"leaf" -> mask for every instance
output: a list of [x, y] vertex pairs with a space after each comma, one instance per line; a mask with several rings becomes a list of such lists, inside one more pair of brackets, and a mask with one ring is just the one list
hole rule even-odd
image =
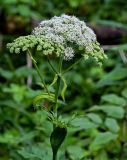
[[38, 158], [36, 159], [42, 160], [41, 157], [40, 157], [36, 154], [32, 153], [29, 151], [25, 149], [21, 149], [23, 150], [19, 150], [18, 153], [23, 157], [27, 159], [33, 158], [31, 159], [36, 158]]
[[84, 118], [75, 118], [75, 119], [71, 121], [71, 125], [78, 128], [76, 129], [78, 130], [87, 129], [96, 128], [98, 125], [94, 123], [87, 118], [86, 117]]
[[6, 0], [2, 2], [6, 3], [4, 4], [6, 5], [10, 5], [18, 3], [17, 2], [17, 0]]
[[1, 67], [0, 69], [0, 76], [1, 76], [9, 80], [13, 78], [13, 72], [9, 71], [4, 69], [4, 71]]
[[79, 0], [69, 0], [69, 3], [72, 8], [76, 8], [79, 4]]
[[26, 133], [22, 136], [15, 135], [13, 132], [9, 131], [8, 132], [6, 131], [7, 132], [2, 135], [0, 135], [0, 143], [11, 144], [17, 144], [22, 142], [26, 142], [26, 141], [30, 140], [37, 135], [37, 132], [33, 132], [35, 131], [27, 133]]
[[44, 99], [46, 99], [52, 102], [55, 102], [55, 95], [50, 93], [50, 95], [47, 93], [43, 93], [43, 94], [36, 96], [33, 101], [33, 105], [35, 105], [40, 101]]
[[14, 100], [18, 103], [22, 101], [24, 99], [26, 91], [27, 91], [27, 87], [24, 85], [20, 86], [22, 85], [12, 84], [11, 83], [10, 88], [4, 88], [4, 90], [2, 91], [9, 93], [11, 93], [13, 97]]
[[87, 117], [95, 123], [99, 124], [103, 124], [101, 123], [103, 122], [101, 118], [98, 114], [93, 113], [89, 113], [88, 115], [87, 113]]
[[125, 88], [122, 92], [122, 97], [123, 95], [126, 99], [127, 97], [127, 88]]
[[103, 105], [99, 106], [95, 106], [89, 110], [92, 111], [99, 111], [100, 110], [107, 114], [107, 115], [115, 118], [122, 119], [124, 116], [125, 111], [124, 110], [122, 107], [110, 105]]
[[58, 76], [56, 73], [53, 81], [50, 85], [51, 86], [52, 86], [57, 82]]
[[119, 80], [121, 80], [127, 77], [127, 72], [126, 68], [124, 68], [119, 66], [115, 68], [108, 74], [107, 74], [104, 76], [102, 78], [96, 85], [97, 88], [102, 87], [109, 85], [113, 85]]
[[34, 70], [31, 68], [25, 67], [27, 66], [23, 66], [17, 69], [16, 70], [14, 73], [15, 76], [19, 78], [26, 77], [28, 77], [28, 75], [33, 75], [34, 74]]
[[21, 4], [17, 6], [17, 12], [22, 16], [29, 17], [31, 15], [31, 11], [29, 7], [29, 6], [22, 4]]
[[32, 139], [33, 138], [37, 135], [37, 132], [33, 131], [32, 131], [28, 133], [26, 133], [22, 136], [19, 137], [16, 142], [17, 143], [25, 142]]
[[124, 117], [124, 112], [125, 112], [123, 108], [122, 107], [118, 107], [108, 106], [109, 107], [103, 106], [102, 109], [106, 114], [115, 118], [116, 118], [120, 119]]
[[105, 123], [106, 127], [111, 131], [116, 133], [117, 132], [121, 129], [120, 128], [116, 120], [117, 119], [110, 118], [106, 118]]
[[108, 144], [117, 139], [118, 135], [116, 134], [114, 134], [110, 132], [106, 132], [104, 133], [99, 133], [93, 141], [91, 142], [90, 147], [91, 152], [92, 151], [96, 151], [103, 148]]
[[109, 160], [108, 157], [107, 152], [105, 150], [101, 150], [103, 151], [100, 151], [94, 160]]
[[11, 132], [9, 131], [5, 131], [7, 132], [3, 134], [0, 134], [0, 143], [3, 144], [1, 143], [8, 144], [15, 144], [16, 143], [16, 139], [14, 138], [18, 138]]
[[62, 128], [58, 126], [57, 128], [56, 126], [51, 134], [50, 139], [50, 141], [52, 148], [54, 158], [57, 154], [58, 150], [63, 142], [67, 134], [67, 128]]
[[126, 105], [126, 103], [125, 99], [114, 94], [106, 94], [108, 95], [103, 95], [101, 98], [102, 100], [113, 104], [124, 106]]
[[41, 146], [32, 146], [30, 147], [23, 148], [20, 150], [18, 150], [18, 153], [23, 157], [27, 159], [33, 159], [34, 160], [35, 159], [40, 160], [44, 160], [46, 156], [46, 160], [50, 160], [50, 157], [46, 151], [42, 148], [39, 147]]
[[67, 148], [67, 152], [68, 152], [70, 158], [73, 159], [77, 159], [75, 160], [81, 159], [84, 155], [84, 149], [79, 146], [75, 145], [71, 146], [73, 145], [70, 146], [70, 144]]
[[82, 76], [80, 75], [82, 74], [76, 73], [75, 74], [71, 76], [73, 82], [77, 85], [81, 85], [82, 84], [84, 80]]
[[61, 75], [61, 79], [63, 82], [63, 86], [64, 84], [62, 91], [61, 90], [61, 95], [63, 99], [64, 102], [65, 100], [65, 94], [67, 87], [66, 81], [64, 77], [62, 76]]

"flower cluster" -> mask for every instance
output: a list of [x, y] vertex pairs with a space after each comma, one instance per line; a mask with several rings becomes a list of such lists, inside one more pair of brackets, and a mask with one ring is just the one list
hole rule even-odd
[[13, 52], [18, 54], [19, 53], [23, 51], [26, 51], [32, 48], [37, 47], [35, 48], [39, 51], [42, 51], [43, 49], [43, 54], [46, 55], [53, 54], [51, 53], [55, 52], [55, 54], [59, 57], [62, 51], [63, 52], [65, 50], [63, 45], [56, 43], [46, 38], [45, 36], [41, 35], [39, 36], [29, 35], [27, 36], [22, 36], [20, 37], [15, 40], [13, 41], [15, 42], [9, 43], [7, 44], [7, 48], [9, 48], [11, 53], [13, 53]]
[[88, 43], [95, 42], [96, 40], [96, 36], [92, 30], [86, 26], [85, 22], [81, 21], [77, 18], [73, 16], [64, 15], [64, 14], [59, 17], [56, 16], [49, 20], [43, 21], [39, 24], [39, 26], [34, 29], [33, 32], [34, 35], [45, 35], [53, 40], [64, 44], [64, 43], [69, 42], [75, 43], [79, 45], [87, 45]]
[[[23, 51], [27, 50], [28, 48], [32, 48], [36, 46], [37, 46], [37, 50], [43, 50], [44, 55], [50, 54], [54, 54], [54, 53], [58, 56], [63, 56], [65, 61], [66, 60], [71, 60], [74, 56], [77, 53], [81, 53], [84, 58], [86, 59], [90, 57], [92, 57], [99, 63], [101, 63], [104, 58], [106, 58], [102, 49], [96, 39], [96, 35], [94, 33], [90, 28], [86, 26], [85, 22], [81, 21], [77, 18], [74, 16], [69, 16], [64, 14], [60, 16], [59, 17], [55, 16], [49, 20], [42, 21], [37, 27], [33, 29], [32, 35], [21, 37], [17, 39], [12, 43], [7, 46], [9, 47], [11, 52], [16, 51], [14, 52], [18, 53], [22, 50]], [[82, 52], [78, 51], [82, 49]]]

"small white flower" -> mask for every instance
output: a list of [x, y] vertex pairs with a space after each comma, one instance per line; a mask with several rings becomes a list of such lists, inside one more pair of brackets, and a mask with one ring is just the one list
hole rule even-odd
[[72, 59], [74, 56], [74, 51], [71, 47], [67, 47], [64, 52], [64, 60], [68, 60], [67, 61]]

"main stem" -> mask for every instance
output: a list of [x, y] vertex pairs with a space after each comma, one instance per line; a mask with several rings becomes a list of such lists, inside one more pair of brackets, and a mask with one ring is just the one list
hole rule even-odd
[[55, 153], [53, 153], [53, 160], [57, 160], [57, 152]]
[[55, 97], [55, 101], [54, 112], [56, 115], [57, 116], [58, 100], [58, 99], [60, 84], [61, 79], [62, 65], [63, 58], [61, 55], [59, 62], [59, 69], [58, 67], [59, 70], [58, 77], [56, 85]]
[[57, 81], [56, 85], [55, 98], [55, 103], [54, 112], [56, 115], [57, 117], [57, 113], [58, 103], [58, 97], [59, 93], [60, 83], [61, 79], [59, 75]]
[[[57, 117], [58, 117], [57, 111], [58, 107], [58, 101], [59, 91], [61, 79], [62, 68], [62, 64], [63, 58], [61, 55], [59, 63], [59, 73], [57, 73], [58, 75], [58, 77], [56, 85], [55, 98], [55, 105], [53, 110]], [[54, 152], [53, 153], [53, 160], [57, 160], [57, 154], [58, 150]], [[53, 129], [54, 128], [57, 126], [53, 125]]]

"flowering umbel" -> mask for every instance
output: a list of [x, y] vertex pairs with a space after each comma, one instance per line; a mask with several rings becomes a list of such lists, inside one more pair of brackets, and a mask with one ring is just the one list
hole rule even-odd
[[101, 61], [106, 58], [106, 56], [103, 51], [96, 39], [96, 36], [94, 32], [90, 28], [86, 26], [85, 22], [80, 20], [74, 16], [69, 16], [64, 14], [60, 16], [59, 17], [55, 16], [49, 20], [42, 21], [37, 27], [33, 29], [32, 35], [24, 36], [17, 38], [14, 42], [10, 43], [7, 45], [10, 50], [10, 52], [20, 53], [21, 51], [25, 51], [34, 47], [36, 47], [37, 50], [42, 51], [44, 55], [54, 54], [58, 57], [63, 56], [65, 61], [66, 60], [70, 60], [75, 56], [80, 53], [82, 57], [83, 55], [85, 59], [89, 59], [87, 58], [92, 57], [99, 63], [103, 62]]

